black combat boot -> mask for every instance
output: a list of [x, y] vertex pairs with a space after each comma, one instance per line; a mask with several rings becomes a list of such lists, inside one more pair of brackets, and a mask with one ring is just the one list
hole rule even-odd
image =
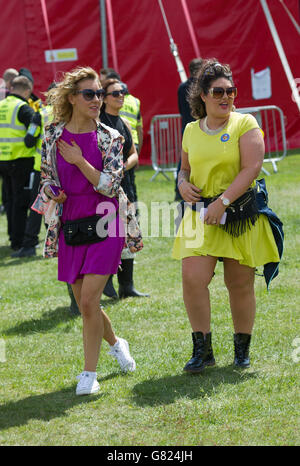
[[122, 259], [121, 267], [118, 271], [119, 291], [119, 298], [134, 297], [148, 297], [149, 294], [139, 292], [134, 288], [133, 279], [133, 259]]
[[237, 333], [238, 334], [234, 334], [234, 347], [235, 353], [234, 364], [238, 367], [242, 368], [246, 368], [250, 367], [249, 350], [251, 338], [251, 334]]
[[107, 282], [103, 291], [103, 294], [108, 297], [114, 299], [118, 299], [118, 295], [114, 287], [113, 282], [113, 275], [110, 275], [110, 276]]
[[211, 332], [204, 336], [202, 332], [192, 332], [193, 346], [193, 352], [192, 357], [187, 363], [184, 368], [184, 371], [192, 373], [198, 373], [203, 371], [206, 366], [211, 366], [215, 365], [215, 361], [212, 348], [211, 341]]

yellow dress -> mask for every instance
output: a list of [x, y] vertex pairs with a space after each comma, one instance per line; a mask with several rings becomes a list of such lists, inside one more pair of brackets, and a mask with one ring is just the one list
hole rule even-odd
[[[234, 237], [218, 226], [204, 224], [200, 218], [199, 213], [187, 207], [184, 216], [177, 233], [174, 244], [172, 256], [176, 259], [181, 259], [192, 256], [203, 256], [207, 255], [230, 258], [238, 260], [240, 264], [252, 267], [257, 267], [267, 263], [280, 261], [278, 251], [268, 219], [265, 215], [260, 215], [254, 226], [248, 229], [238, 237]], [[183, 150], [188, 153], [188, 157], [191, 169], [190, 182], [202, 190], [202, 196], [206, 198], [218, 195], [226, 190], [238, 174], [240, 170], [239, 138], [248, 131], [254, 128], [259, 128], [258, 123], [252, 115], [248, 114], [231, 113], [230, 119], [224, 129], [216, 135], [208, 135], [200, 129], [199, 120], [190, 123], [186, 126], [182, 143]]]

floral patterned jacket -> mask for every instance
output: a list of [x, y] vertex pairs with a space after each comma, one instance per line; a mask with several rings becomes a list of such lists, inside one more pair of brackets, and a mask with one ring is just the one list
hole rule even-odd
[[[122, 152], [123, 146], [123, 137], [115, 130], [97, 121], [97, 134], [98, 146], [103, 158], [103, 169], [100, 175], [98, 184], [94, 189], [98, 192], [109, 197], [117, 197], [119, 204], [119, 212], [124, 224], [126, 235], [125, 247], [127, 247], [135, 253], [143, 248], [141, 232], [135, 214], [135, 206], [129, 202], [120, 184], [121, 184], [124, 169]], [[57, 203], [53, 200], [49, 198], [45, 192], [45, 186], [50, 184], [60, 187], [60, 182], [57, 169], [56, 158], [56, 142], [61, 136], [66, 123], [52, 123], [46, 127], [42, 146], [41, 157], [41, 188], [37, 197], [32, 206], [32, 209], [45, 216], [45, 221], [48, 226], [43, 253], [44, 257], [56, 257], [58, 253], [58, 238], [60, 226], [60, 216], [62, 212], [63, 205]]]

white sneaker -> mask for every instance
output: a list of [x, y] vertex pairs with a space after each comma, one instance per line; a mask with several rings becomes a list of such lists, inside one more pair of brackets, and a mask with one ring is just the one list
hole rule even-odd
[[93, 373], [85, 371], [78, 376], [77, 375], [77, 380], [79, 380], [76, 390], [76, 395], [87, 395], [91, 394], [96, 393], [99, 391], [100, 387], [98, 382], [97, 381], [96, 377], [96, 373]]
[[109, 352], [107, 353], [109, 354], [116, 358], [120, 366], [122, 371], [127, 372], [129, 371], [132, 372], [136, 369], [136, 364], [134, 360], [131, 356], [129, 350], [129, 346], [128, 342], [124, 339], [120, 338], [119, 337], [117, 343], [113, 346], [109, 347], [111, 348]]

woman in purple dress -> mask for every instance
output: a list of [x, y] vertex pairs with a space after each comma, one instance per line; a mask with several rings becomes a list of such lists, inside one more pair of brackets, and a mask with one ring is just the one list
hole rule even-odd
[[[98, 121], [99, 114], [103, 99], [103, 91], [97, 74], [92, 68], [78, 68], [65, 74], [63, 81], [50, 91], [48, 97], [53, 107], [54, 120], [45, 130], [42, 154], [42, 186], [41, 191], [33, 208], [45, 214], [45, 219], [49, 226], [45, 243], [44, 257], [58, 256], [58, 279], [70, 283], [82, 316], [83, 322], [84, 369], [78, 378], [77, 395], [96, 393], [99, 389], [96, 372], [102, 338], [108, 342], [111, 348], [109, 354], [116, 357], [123, 371], [135, 371], [135, 362], [130, 353], [127, 341], [115, 335], [108, 317], [99, 306], [101, 295], [109, 276], [117, 272], [125, 239], [124, 224], [119, 221], [118, 200], [123, 193], [120, 187], [123, 174], [123, 160], [122, 156], [123, 138], [118, 132], [107, 127]], [[64, 235], [61, 225], [68, 221], [94, 216], [104, 204], [115, 215], [109, 225], [108, 236], [103, 241], [90, 244], [83, 244], [74, 246], [66, 244]], [[137, 235], [128, 245], [135, 251], [141, 248], [141, 238]]]

